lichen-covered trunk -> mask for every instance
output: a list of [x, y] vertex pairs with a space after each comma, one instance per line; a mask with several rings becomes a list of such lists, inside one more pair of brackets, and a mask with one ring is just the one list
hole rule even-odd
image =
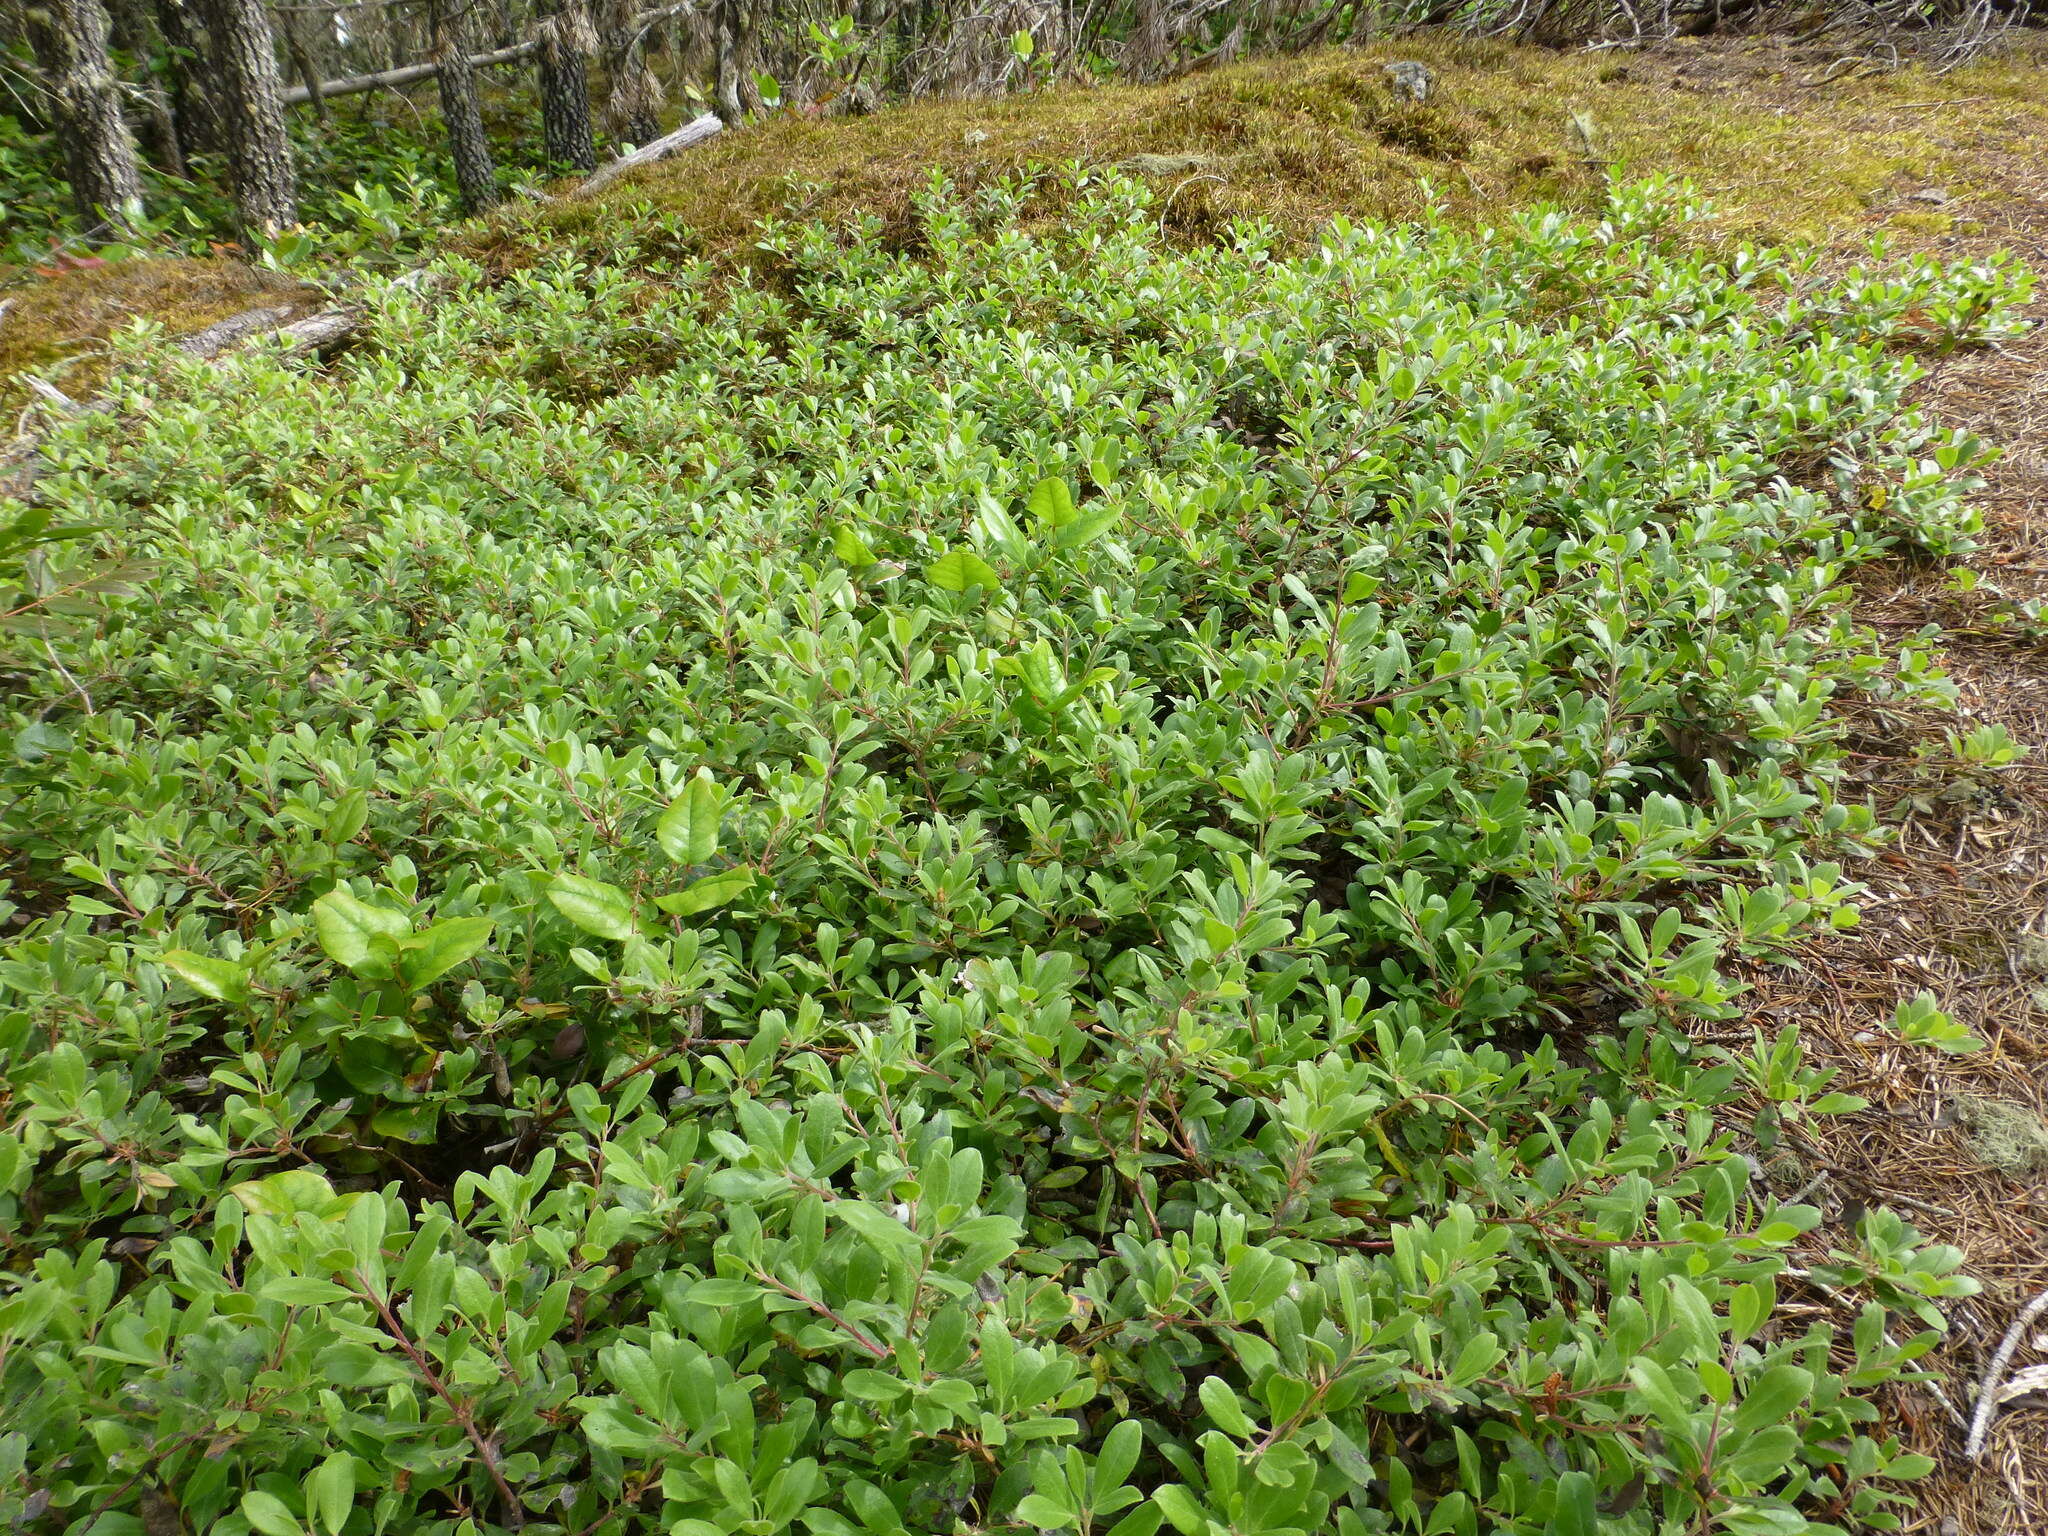
[[641, 147], [661, 136], [659, 113], [663, 98], [661, 84], [644, 59], [646, 25], [636, 25], [635, 0], [608, 0], [602, 12], [605, 75], [608, 85], [605, 113], [607, 126], [617, 139]]
[[224, 148], [225, 138], [218, 104], [219, 88], [191, 0], [155, 0], [155, 22], [170, 57], [170, 105], [180, 144], [185, 152], [217, 152]]
[[134, 144], [122, 113], [120, 83], [113, 70], [109, 52], [109, 18], [101, 0], [50, 0], [25, 10], [30, 45], [44, 75], [55, 129], [80, 217], [89, 229], [130, 225], [141, 209], [141, 188]]
[[745, 114], [740, 85], [740, 56], [743, 28], [740, 0], [716, 0], [713, 16], [713, 43], [715, 59], [714, 106], [721, 119], [729, 125], [737, 124]]
[[249, 235], [268, 237], [297, 220], [295, 175], [286, 133], [281, 79], [271, 27], [262, 0], [204, 0], [203, 13], [222, 90], [223, 123], [240, 224]]
[[133, 129], [145, 159], [176, 176], [186, 175], [184, 153], [169, 95], [163, 83], [166, 50], [152, 16], [149, 0], [109, 0], [110, 42], [115, 53], [125, 53], [135, 63], [138, 79], [131, 88], [139, 113]]
[[474, 70], [469, 63], [471, 35], [466, 8], [457, 0], [435, 0], [431, 18], [434, 30], [435, 54], [441, 66], [438, 76], [439, 95], [462, 203], [466, 211], [476, 213], [498, 201], [496, 170], [484, 128]]
[[587, 73], [588, 62], [596, 46], [595, 31], [585, 10], [574, 4], [541, 20], [538, 73], [544, 132], [544, 152], [550, 161], [587, 172], [595, 168], [596, 159]]

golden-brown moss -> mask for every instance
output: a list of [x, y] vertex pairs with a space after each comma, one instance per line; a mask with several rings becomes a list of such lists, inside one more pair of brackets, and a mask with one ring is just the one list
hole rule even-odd
[[297, 300], [308, 292], [286, 278], [232, 260], [171, 257], [133, 259], [34, 277], [0, 296], [8, 305], [0, 317], [0, 409], [18, 403], [22, 391], [8, 381], [25, 370], [43, 371], [75, 399], [90, 396], [107, 371], [107, 340], [117, 331], [141, 318], [155, 322], [172, 335], [184, 335], [263, 303]]
[[[772, 118], [615, 183], [600, 197], [505, 215], [471, 237], [471, 249], [512, 265], [563, 245], [600, 249], [647, 205], [676, 216], [693, 231], [684, 249], [726, 260], [747, 253], [757, 220], [786, 212], [879, 216], [887, 236], [908, 237], [910, 200], [937, 168], [969, 187], [1037, 165], [1162, 166], [1156, 180], [1175, 196], [1163, 222], [1179, 236], [1204, 239], [1240, 215], [1263, 216], [1298, 237], [1336, 214], [1402, 219], [1418, 215], [1432, 197], [1458, 219], [1479, 220], [1541, 198], [1584, 206], [1597, 197], [1606, 163], [1634, 175], [1660, 172], [1691, 177], [1721, 206], [1724, 230], [1737, 237], [1830, 236], [1887, 223], [1902, 183], [1940, 181], [1959, 196], [1988, 194], [1984, 154], [2023, 148], [2048, 130], [2048, 74], [2038, 47], [1938, 76], [1920, 69], [1811, 87], [1828, 62], [1789, 43], [1680, 44], [1627, 59], [1422, 35], [1392, 44], [1241, 63], [1157, 86], [1076, 87], [986, 101], [914, 103], [861, 119]], [[1393, 100], [1383, 69], [1393, 57], [1423, 59], [1438, 76], [1438, 91], [1420, 106]], [[1592, 127], [1592, 157], [1574, 118]]]

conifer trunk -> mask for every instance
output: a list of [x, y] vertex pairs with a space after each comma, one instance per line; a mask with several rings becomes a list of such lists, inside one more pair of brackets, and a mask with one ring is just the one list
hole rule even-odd
[[464, 211], [476, 213], [492, 205], [498, 197], [496, 170], [484, 128], [474, 70], [469, 61], [471, 41], [464, 0], [435, 0], [431, 13], [435, 55], [441, 67], [437, 76], [439, 95]]
[[249, 235], [271, 236], [297, 220], [295, 176], [286, 132], [281, 80], [269, 18], [261, 0], [205, 0], [203, 12], [221, 85], [225, 134], [240, 223]]
[[219, 91], [204, 39], [189, 0], [155, 0], [156, 27], [171, 57], [170, 106], [183, 152], [218, 152], [224, 147], [225, 139], [218, 106]]
[[120, 85], [109, 56], [109, 18], [101, 0], [45, 0], [25, 10], [30, 45], [46, 80], [54, 123], [78, 213], [88, 228], [128, 226], [141, 208], [141, 187], [134, 145], [122, 112]]
[[713, 16], [713, 42], [715, 59], [714, 108], [722, 120], [730, 126], [740, 122], [745, 112], [740, 85], [740, 63], [741, 21], [739, 0], [716, 0]]
[[604, 56], [608, 93], [606, 105], [606, 124], [619, 139], [636, 146], [648, 145], [661, 135], [659, 117], [662, 95], [660, 82], [646, 63], [644, 52], [645, 25], [637, 25], [633, 0], [609, 0], [604, 11]]
[[574, 3], [541, 20], [538, 74], [544, 130], [544, 151], [549, 161], [587, 172], [597, 166], [586, 65], [597, 43], [589, 17], [579, 4]]
[[116, 56], [125, 54], [131, 63], [131, 78], [135, 80], [133, 99], [141, 110], [133, 128], [144, 158], [177, 177], [185, 174], [184, 154], [170, 100], [162, 82], [163, 45], [152, 18], [149, 0], [109, 0], [110, 42]]

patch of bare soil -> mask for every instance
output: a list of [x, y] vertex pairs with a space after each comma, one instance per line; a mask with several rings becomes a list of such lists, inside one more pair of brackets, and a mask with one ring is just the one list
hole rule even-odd
[[[1970, 430], [2003, 450], [1979, 498], [1988, 526], [1967, 592], [1944, 565], [1900, 561], [1874, 571], [1860, 586], [1857, 616], [1887, 637], [1903, 640], [1938, 625], [1947, 670], [1959, 688], [1962, 720], [1864, 705], [1851, 712], [1854, 784], [1886, 816], [1894, 835], [1856, 874], [1869, 885], [1860, 928], [1806, 945], [1797, 966], [1758, 973], [1744, 1027], [1798, 1025], [1815, 1058], [1841, 1071], [1835, 1087], [1869, 1099], [1869, 1110], [1818, 1125], [1795, 1146], [1800, 1186], [1832, 1218], [1812, 1236], [1818, 1261], [1868, 1207], [1890, 1206], [1931, 1239], [1960, 1247], [1982, 1292], [1948, 1307], [1949, 1333], [1929, 1360], [1937, 1382], [1895, 1390], [1887, 1404], [1896, 1433], [1939, 1462], [1906, 1518], [1906, 1530], [1948, 1536], [2037, 1536], [2048, 1531], [2048, 1368], [2030, 1393], [2024, 1372], [2048, 1365], [2048, 1311], [2029, 1305], [2048, 1292], [2048, 291], [2025, 338], [1931, 363], [1922, 402], [1944, 422]], [[1995, 192], [1966, 208], [1971, 232], [1929, 242], [1957, 257], [2011, 249], [2048, 279], [2048, 149], [1999, 153], [1979, 144], [1975, 162]], [[1888, 1026], [1895, 1003], [1924, 989], [1989, 1044], [1979, 1053], [1953, 1057], [1901, 1041]], [[1948, 747], [1949, 733], [2001, 725], [2029, 754], [2009, 767], [1970, 766]], [[1999, 1406], [1975, 1456], [1969, 1454], [1970, 1426], [1985, 1399]], [[1788, 1299], [1841, 1313], [1839, 1298], [1789, 1287]]]

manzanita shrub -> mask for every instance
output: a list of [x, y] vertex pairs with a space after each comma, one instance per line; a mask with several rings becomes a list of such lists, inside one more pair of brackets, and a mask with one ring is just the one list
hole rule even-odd
[[[128, 383], [121, 418], [65, 427], [33, 495], [151, 580], [91, 622], [17, 646], [5, 791], [12, 921], [0, 958], [0, 1521], [65, 1532], [770, 1536], [774, 1533], [1778, 1533], [1890, 1529], [1902, 1482], [1929, 1469], [1882, 1430], [1871, 1390], [1915, 1372], [1959, 1263], [1886, 1212], [1830, 1227], [1751, 1176], [1736, 1130], [1852, 1110], [1785, 1032], [1688, 1046], [1687, 1018], [1734, 1018], [1730, 957], [1770, 954], [1807, 925], [1854, 920], [1837, 854], [1871, 819], [1835, 793], [1833, 699], [1943, 689], [1923, 649], [1888, 655], [1846, 615], [1844, 573], [1892, 544], [1960, 548], [1974, 448], [1905, 409], [1909, 353], [2009, 328], [2016, 273], [1907, 264], [1823, 280], [1794, 252], [1704, 253], [1672, 188], [1620, 188], [1602, 222], [1535, 215], [1486, 233], [1340, 226], [1304, 255], [1249, 227], [1219, 249], [1170, 249], [1143, 188], [1070, 175], [1057, 231], [1017, 216], [1045, 187], [930, 193], [916, 251], [890, 252], [872, 229], [770, 228], [756, 281], [645, 260], [546, 266], [499, 283], [454, 264], [439, 303], [384, 290], [370, 341], [324, 376], [278, 359]], [[1841, 1304], [1779, 1310], [1792, 1264]]]

